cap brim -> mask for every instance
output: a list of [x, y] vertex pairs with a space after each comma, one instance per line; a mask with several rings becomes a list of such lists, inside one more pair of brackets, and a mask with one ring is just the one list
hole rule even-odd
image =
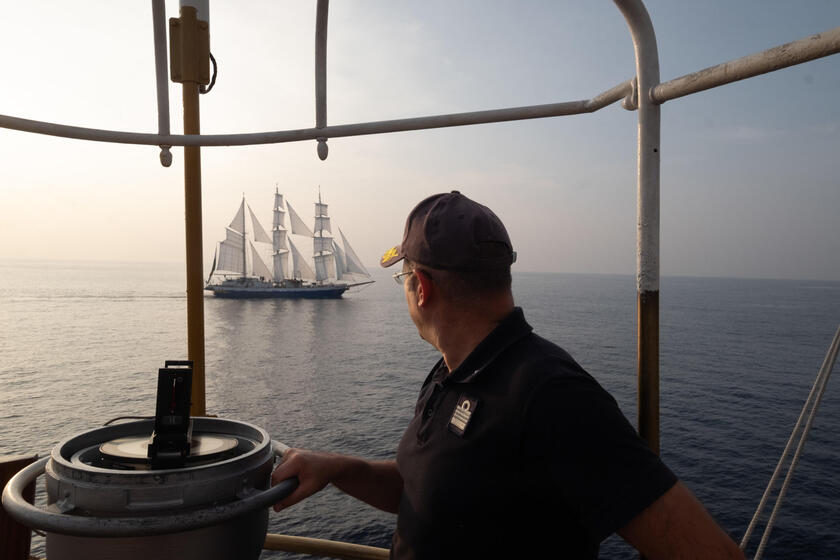
[[389, 267], [398, 262], [404, 258], [401, 251], [401, 247], [402, 246], [398, 245], [391, 248], [383, 254], [380, 260], [381, 267], [385, 268]]

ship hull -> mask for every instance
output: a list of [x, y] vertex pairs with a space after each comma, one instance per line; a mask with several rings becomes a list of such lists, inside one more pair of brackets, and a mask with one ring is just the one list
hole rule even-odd
[[343, 293], [349, 288], [345, 285], [332, 285], [330, 286], [295, 287], [275, 287], [267, 286], [263, 287], [251, 286], [210, 286], [204, 289], [212, 292], [217, 297], [239, 299], [261, 299], [274, 298], [297, 299], [332, 299], [341, 298]]

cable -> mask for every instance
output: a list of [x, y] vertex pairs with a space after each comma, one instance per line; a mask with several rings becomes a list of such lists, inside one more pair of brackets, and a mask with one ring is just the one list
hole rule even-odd
[[154, 416], [121, 416], [112, 419], [104, 423], [103, 426], [106, 426], [120, 420], [132, 419], [137, 420], [151, 420], [155, 418]]
[[824, 392], [840, 347], [840, 327], [836, 333], [789, 439], [775, 470], [761, 499], [758, 507], [740, 544], [740, 549], [745, 550], [748, 541], [755, 527], [780, 474], [788, 454], [793, 445], [803, 419], [807, 416], [805, 426], [801, 434], [782, 486], [753, 560], [759, 560], [762, 556], [774, 524], [783, 499], [790, 484], [793, 472], [797, 464]]
[[214, 86], [216, 81], [217, 75], [217, 62], [212, 53], [208, 53], [213, 66], [213, 73], [210, 82], [208, 86], [200, 85], [199, 91], [202, 95], [210, 92]]

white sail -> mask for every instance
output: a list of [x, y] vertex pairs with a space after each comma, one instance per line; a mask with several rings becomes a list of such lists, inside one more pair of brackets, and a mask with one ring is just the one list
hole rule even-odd
[[258, 242], [271, 243], [272, 241], [268, 235], [265, 230], [256, 217], [252, 209], [248, 205], [248, 210], [250, 215], [251, 221], [251, 225], [253, 229], [253, 240]]
[[245, 223], [244, 219], [245, 213], [245, 201], [244, 196], [242, 202], [236, 214], [231, 222], [228, 227], [240, 233], [244, 233], [245, 229]]
[[316, 234], [313, 240], [313, 250], [316, 255], [323, 252], [331, 252], [333, 247], [333, 238], [329, 236], [324, 236]]
[[[327, 232], [329, 234], [331, 234], [331, 229], [330, 218], [327, 216], [315, 216], [314, 229], [315, 234]], [[318, 205], [316, 202], [316, 206]]]
[[272, 241], [252, 210], [243, 197], [242, 201], [234, 217], [226, 229], [226, 239], [219, 243], [214, 274], [225, 276], [232, 276], [237, 275], [245, 277], [256, 276], [271, 280], [273, 276], [266, 264], [270, 258], [270, 245]]
[[273, 276], [275, 282], [279, 282], [290, 277], [290, 270], [288, 264], [289, 250], [284, 250], [282, 251], [277, 251], [272, 255], [273, 263]]
[[275, 193], [274, 212], [274, 216], [273, 227], [278, 227], [285, 228], [285, 215], [283, 195], [276, 191]]
[[357, 255], [350, 245], [347, 239], [339, 227], [339, 233], [344, 247], [345, 257], [345, 267], [344, 272], [364, 275], [366, 277], [370, 277], [370, 273], [366, 269]]
[[284, 229], [274, 229], [272, 233], [273, 239], [272, 247], [274, 251], [286, 251], [288, 246], [287, 241], [287, 231]]
[[216, 269], [220, 243], [217, 243], [217, 246], [215, 251], [210, 273], [208, 277], [207, 283], [209, 283], [211, 278], [212, 278], [215, 273]]
[[240, 233], [229, 228], [226, 228], [226, 239], [219, 243], [219, 247], [216, 268], [216, 272], [230, 274], [237, 274], [241, 275], [245, 272], [244, 247], [244, 236]]
[[292, 278], [313, 281], [316, 279], [315, 274], [294, 244], [291, 239], [288, 240], [291, 249], [292, 259]]
[[273, 224], [272, 224], [274, 228], [279, 227], [285, 229], [285, 211], [276, 209], [275, 208], [273, 220]]
[[289, 211], [292, 234], [301, 235], [308, 237], [313, 237], [313, 233], [294, 210], [292, 206], [286, 200], [286, 205]]
[[336, 276], [336, 280], [342, 280], [345, 271], [346, 265], [345, 253], [337, 243], [333, 239], [333, 253], [335, 258]]
[[[315, 202], [315, 216], [328, 216], [328, 205], [320, 202]], [[319, 196], [320, 199], [320, 193]]]
[[272, 272], [269, 269], [260, 251], [254, 243], [250, 243], [252, 264], [251, 265], [250, 275], [264, 279], [268, 281], [272, 280], [273, 276]]
[[322, 283], [336, 278], [335, 261], [332, 252], [324, 252], [314, 256], [316, 279], [317, 282]]

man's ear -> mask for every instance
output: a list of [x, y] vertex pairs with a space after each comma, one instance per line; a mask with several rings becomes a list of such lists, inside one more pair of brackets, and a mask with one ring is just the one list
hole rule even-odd
[[415, 270], [414, 274], [418, 281], [417, 290], [417, 302], [418, 306], [423, 307], [430, 303], [434, 295], [434, 285], [429, 275], [422, 270]]

